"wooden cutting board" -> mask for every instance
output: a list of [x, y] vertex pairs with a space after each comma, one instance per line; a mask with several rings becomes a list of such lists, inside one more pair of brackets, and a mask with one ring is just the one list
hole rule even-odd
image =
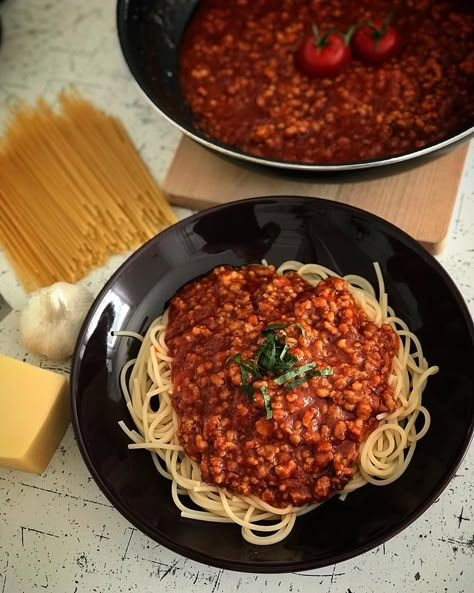
[[244, 198], [271, 195], [300, 195], [326, 198], [350, 204], [371, 212], [393, 223], [421, 242], [433, 253], [440, 253], [447, 235], [468, 146], [467, 142], [446, 153], [419, 164], [414, 162], [389, 167], [330, 175], [326, 174], [311, 175], [287, 173], [239, 164], [206, 149], [184, 136], [168, 171], [163, 188], [170, 202], [176, 205], [194, 209], [200, 209]]

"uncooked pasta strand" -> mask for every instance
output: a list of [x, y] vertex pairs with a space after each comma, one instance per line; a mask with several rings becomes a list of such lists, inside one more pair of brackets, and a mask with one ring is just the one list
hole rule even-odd
[[150, 174], [119, 120], [100, 111], [74, 91], [59, 96], [60, 111], [56, 112], [42, 99], [35, 107], [22, 104], [7, 119], [4, 137], [0, 142], [0, 206], [2, 217], [0, 224], [0, 242], [25, 288], [30, 290], [59, 281], [75, 282], [95, 267], [104, 264], [111, 255], [136, 248], [165, 227], [177, 221], [176, 216]]

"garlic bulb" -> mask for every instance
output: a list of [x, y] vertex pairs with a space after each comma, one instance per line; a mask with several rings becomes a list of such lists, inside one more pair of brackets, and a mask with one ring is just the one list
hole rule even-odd
[[85, 316], [93, 301], [93, 296], [86, 288], [64, 282], [59, 282], [32, 293], [20, 317], [20, 337], [28, 351], [43, 355], [52, 360], [63, 360], [72, 354], [80, 328]]

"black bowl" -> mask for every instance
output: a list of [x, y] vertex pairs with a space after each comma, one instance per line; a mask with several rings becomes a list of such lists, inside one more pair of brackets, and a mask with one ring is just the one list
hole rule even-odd
[[[347, 559], [377, 546], [405, 528], [433, 503], [452, 478], [469, 444], [474, 424], [474, 327], [461, 295], [445, 271], [415, 240], [380, 218], [346, 205], [314, 198], [292, 197], [268, 197], [235, 202], [201, 212], [162, 232], [131, 256], [106, 284], [94, 303], [83, 326], [73, 358], [71, 389], [73, 423], [79, 448], [94, 479], [112, 504], [136, 527], [161, 544], [192, 559], [220, 567], [255, 572], [281, 572], [316, 568]], [[298, 521], [288, 539], [276, 545], [259, 547], [243, 541], [238, 526], [197, 522], [181, 518], [172, 501], [169, 482], [159, 476], [147, 451], [128, 451], [128, 439], [116, 423], [129, 417], [119, 386], [119, 374], [123, 364], [137, 353], [136, 341], [112, 336], [111, 331], [127, 329], [143, 332], [183, 284], [221, 264], [240, 265], [264, 259], [277, 265], [288, 259], [320, 263], [342, 274], [353, 273], [363, 275], [375, 284], [373, 261], [379, 261], [385, 277], [390, 303], [421, 340], [429, 363], [441, 366], [438, 374], [430, 378], [423, 399], [432, 416], [432, 427], [419, 444], [409, 468], [399, 480], [386, 487], [365, 486], [348, 497], [344, 503], [334, 498]]]
[[184, 133], [200, 144], [223, 156], [245, 163], [290, 171], [303, 171], [311, 173], [332, 172], [371, 168], [402, 163], [416, 159], [418, 164], [434, 153], [439, 155], [472, 136], [474, 129], [472, 121], [466, 121], [462, 128], [432, 143], [411, 151], [376, 159], [343, 163], [299, 163], [256, 156], [227, 145], [205, 135], [194, 126], [194, 117], [185, 100], [179, 84], [178, 67], [178, 50], [184, 31], [198, 4], [198, 0], [182, 0], [171, 2], [167, 0], [118, 0], [117, 9], [117, 25], [120, 45], [129, 69], [144, 93], [161, 114]]

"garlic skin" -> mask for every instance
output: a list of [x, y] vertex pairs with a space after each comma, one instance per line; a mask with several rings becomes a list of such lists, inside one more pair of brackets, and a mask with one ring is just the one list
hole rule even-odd
[[86, 288], [64, 282], [59, 282], [30, 294], [29, 299], [20, 316], [20, 339], [29, 352], [43, 355], [52, 360], [64, 360], [72, 354], [83, 320], [93, 301], [93, 295]]

